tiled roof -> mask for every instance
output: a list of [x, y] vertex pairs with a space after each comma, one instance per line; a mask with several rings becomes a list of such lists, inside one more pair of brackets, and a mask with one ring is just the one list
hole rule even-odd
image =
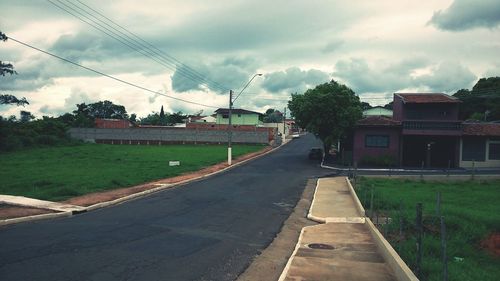
[[458, 103], [461, 101], [460, 100], [454, 97], [447, 95], [443, 93], [396, 93], [394, 94], [400, 97], [401, 97], [404, 103]]
[[367, 117], [362, 119], [357, 122], [358, 127], [359, 126], [398, 126], [401, 124], [400, 122], [388, 117], [382, 116], [369, 116]]
[[[254, 114], [263, 115], [263, 114], [258, 112], [246, 110], [244, 109], [234, 109], [233, 107], [232, 112], [232, 114]], [[225, 108], [220, 108], [215, 111], [215, 112], [219, 114], [227, 114], [229, 113], [229, 109]]]
[[463, 123], [463, 135], [482, 136], [500, 136], [500, 124], [496, 123]]

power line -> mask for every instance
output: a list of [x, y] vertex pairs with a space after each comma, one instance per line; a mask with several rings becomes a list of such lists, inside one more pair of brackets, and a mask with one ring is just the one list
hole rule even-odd
[[128, 30], [119, 24], [115, 22], [98, 11], [96, 10], [84, 3], [79, 0], [76, 1], [78, 2], [103, 18], [107, 21], [118, 27], [147, 45], [160, 53], [160, 57], [164, 55], [167, 59], [172, 60], [177, 63], [184, 67], [193, 73], [200, 77], [206, 81], [210, 81], [219, 86], [226, 91], [229, 91], [229, 89], [223, 86], [215, 81], [208, 79], [202, 74], [194, 69], [185, 64], [178, 60], [174, 57], [164, 52], [149, 42], [143, 39], [134, 33]]
[[87, 70], [109, 78], [127, 85], [146, 91], [172, 99], [183, 102], [201, 106], [212, 108], [220, 108], [218, 107], [212, 106], [191, 101], [175, 97], [158, 92], [130, 82], [124, 80], [102, 72], [82, 65], [65, 58], [59, 56], [33, 46], [29, 44], [8, 36], [8, 40], [9, 39], [20, 44], [33, 49], [51, 56], [57, 58], [66, 62]]
[[[175, 71], [179, 74], [195, 82], [220, 91], [228, 91], [228, 88], [222, 86], [218, 83], [211, 80], [169, 55], [163, 52], [150, 43], [144, 40], [135, 34], [129, 31], [89, 6], [79, 1], [78, 2], [92, 11], [92, 13], [72, 2], [66, 1], [69, 5], [59, 0], [54, 0], [59, 3], [49, 0], [47, 0], [48, 2], [85, 23], [89, 25], [131, 49], [171, 70]], [[110, 25], [94, 15], [93, 13], [96, 13], [114, 25], [127, 32], [127, 34]], [[139, 41], [131, 37], [132, 36], [142, 41]]]

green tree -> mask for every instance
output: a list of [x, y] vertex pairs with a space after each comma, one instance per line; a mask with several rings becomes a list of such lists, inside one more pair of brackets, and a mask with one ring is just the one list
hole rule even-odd
[[481, 78], [474, 86], [472, 90], [462, 89], [456, 92], [453, 96], [461, 100], [462, 102], [460, 106], [460, 119], [474, 119], [484, 121], [500, 120], [500, 77], [490, 77], [488, 78]]
[[[0, 95], [0, 104], [15, 104], [19, 106], [21, 105], [23, 106], [27, 104], [29, 104], [27, 100], [24, 97], [20, 99], [12, 95], [2, 94], [4, 95]], [[5, 76], [6, 74], [13, 75], [18, 73], [14, 70], [14, 66], [10, 63], [7, 63], [0, 61], [0, 74], [1, 76]], [[8, 37], [3, 33], [0, 30], [0, 41], [7, 41]]]
[[29, 111], [26, 111], [22, 110], [21, 112], [20, 110], [20, 122], [25, 123], [30, 121], [36, 118], [34, 117], [36, 116], [32, 115]]
[[164, 118], [165, 116], [164, 109], [162, 105], [161, 108], [159, 116], [160, 118]]
[[288, 104], [291, 113], [298, 125], [317, 135], [323, 143], [325, 152], [328, 152], [332, 142], [339, 139], [350, 129], [355, 125], [356, 121], [360, 119], [362, 115], [361, 104], [359, 99], [351, 89], [344, 85], [333, 81], [319, 85], [312, 89], [307, 90], [304, 94], [292, 94], [292, 99]]
[[270, 109], [267, 109], [264, 115], [264, 120], [263, 118], [264, 123], [275, 123], [282, 122], [283, 120], [283, 114], [279, 111], [272, 108], [268, 108]]

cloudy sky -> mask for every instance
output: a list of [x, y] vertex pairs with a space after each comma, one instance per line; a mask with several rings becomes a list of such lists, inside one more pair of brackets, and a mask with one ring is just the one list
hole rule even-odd
[[[19, 75], [0, 78], [0, 92], [27, 98], [31, 104], [23, 108], [38, 116], [54, 116], [74, 110], [77, 103], [109, 100], [125, 106], [128, 112], [142, 117], [164, 105], [166, 111], [192, 113], [202, 110], [209, 115], [218, 107], [228, 107], [228, 89], [239, 91], [254, 74], [261, 73], [236, 101], [235, 107], [264, 112], [269, 107], [283, 109], [291, 93], [302, 93], [318, 84], [334, 79], [351, 87], [361, 99], [374, 105], [385, 104], [394, 92], [438, 92], [453, 93], [460, 88], [471, 88], [480, 77], [500, 76], [500, 6], [497, 0], [440, 0], [426, 1], [402, 0], [352, 1], [292, 0], [254, 1], [232, 0], [205, 1], [199, 0], [118, 0], [114, 1], [90, 0], [1, 0], [0, 5], [0, 30], [13, 38], [117, 78], [153, 91], [141, 90], [59, 60], [10, 40], [0, 43], [0, 60], [13, 63]], [[18, 114], [20, 107], [2, 105], [0, 115]], [[169, 98], [165, 95], [205, 105], [197, 105]], [[109, 18], [120, 26], [111, 25]]]

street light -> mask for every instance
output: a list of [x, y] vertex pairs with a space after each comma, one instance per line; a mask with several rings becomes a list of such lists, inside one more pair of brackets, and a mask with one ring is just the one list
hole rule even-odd
[[242, 89], [239, 93], [234, 99], [232, 98], [233, 92], [234, 91], [230, 90], [229, 101], [229, 110], [228, 119], [229, 117], [228, 124], [228, 165], [232, 165], [232, 146], [231, 148], [232, 142], [232, 110], [233, 104], [236, 100], [249, 85], [254, 79], [257, 76], [263, 76], [261, 75], [263, 74], [259, 73], [258, 74], [254, 74], [253, 76]]

